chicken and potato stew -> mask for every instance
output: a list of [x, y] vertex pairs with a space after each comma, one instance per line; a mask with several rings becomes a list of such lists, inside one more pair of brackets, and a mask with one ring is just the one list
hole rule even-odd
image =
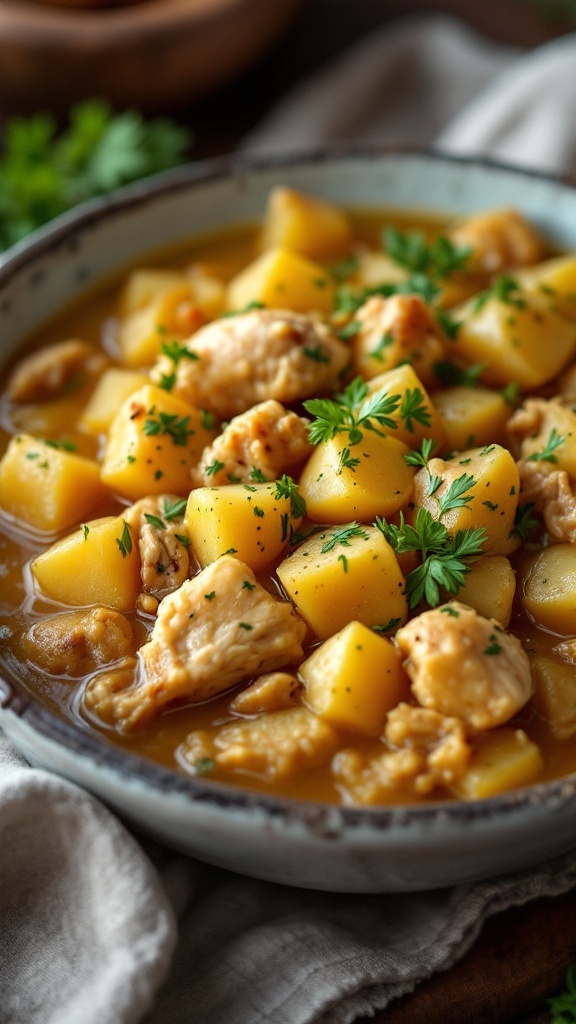
[[0, 631], [4, 662], [51, 708], [129, 749], [193, 775], [303, 798], [370, 806], [435, 799], [477, 799], [576, 770], [576, 256], [555, 253], [520, 213], [510, 210], [489, 211], [448, 223], [383, 213], [352, 213], [280, 186], [271, 193], [261, 226], [232, 229], [141, 267], [70, 308], [36, 334], [9, 372], [1, 399], [0, 522]]

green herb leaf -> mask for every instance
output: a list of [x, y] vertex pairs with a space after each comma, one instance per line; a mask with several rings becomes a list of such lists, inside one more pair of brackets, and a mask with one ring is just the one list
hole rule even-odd
[[526, 461], [549, 462], [555, 464], [559, 461], [554, 452], [565, 443], [566, 438], [558, 434], [555, 428], [552, 429], [544, 448], [539, 452], [535, 452], [527, 456]]
[[351, 538], [358, 537], [366, 540], [370, 537], [367, 532], [358, 522], [353, 522], [340, 527], [333, 530], [331, 535], [324, 543], [321, 549], [321, 553], [324, 554], [334, 549], [339, 544], [349, 547]]
[[127, 557], [131, 553], [133, 546], [131, 531], [128, 523], [124, 519], [123, 524], [123, 529], [120, 538], [116, 538], [116, 542], [123, 558]]
[[284, 474], [279, 480], [275, 482], [275, 491], [274, 496], [276, 500], [283, 498], [289, 498], [291, 507], [291, 518], [296, 519], [306, 516], [306, 503], [304, 498], [298, 491], [297, 485], [290, 476]]

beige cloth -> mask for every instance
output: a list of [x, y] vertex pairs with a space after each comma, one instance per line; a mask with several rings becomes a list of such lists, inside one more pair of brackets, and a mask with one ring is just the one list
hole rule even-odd
[[[413, 989], [419, 980], [451, 966], [473, 942], [488, 915], [539, 896], [560, 894], [576, 884], [576, 854], [516, 876], [437, 892], [369, 897], [300, 892], [216, 871], [148, 844], [140, 844], [94, 799], [68, 783], [28, 767], [0, 739], [0, 1024], [217, 1024], [346, 1024]], [[264, 150], [313, 146], [328, 140], [439, 143], [458, 152], [483, 152], [547, 169], [576, 168], [576, 37], [569, 37], [525, 56], [493, 45], [446, 18], [421, 18], [375, 33], [284, 101], [246, 143], [246, 148]]]

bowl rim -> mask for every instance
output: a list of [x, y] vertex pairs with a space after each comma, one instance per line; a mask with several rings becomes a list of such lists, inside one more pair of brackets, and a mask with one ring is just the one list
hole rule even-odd
[[[479, 820], [486, 821], [551, 803], [558, 808], [576, 799], [576, 772], [479, 800], [435, 800], [420, 804], [391, 804], [365, 807], [333, 804], [313, 800], [279, 796], [180, 772], [113, 744], [102, 734], [57, 715], [15, 677], [13, 665], [0, 666], [0, 727], [6, 711], [16, 716], [35, 732], [77, 756], [88, 759], [97, 770], [107, 770], [131, 782], [140, 782], [161, 795], [170, 793], [186, 799], [191, 804], [212, 804], [224, 809], [259, 809], [271, 817], [308, 822], [312, 818], [337, 820], [343, 829], [366, 826], [379, 832], [401, 825], [429, 823], [438, 818], [460, 825]], [[96, 223], [143, 206], [173, 192], [235, 176], [284, 167], [316, 164], [341, 159], [419, 158], [431, 161], [504, 172], [576, 190], [576, 175], [547, 173], [482, 156], [457, 155], [421, 146], [355, 145], [336, 143], [329, 146], [269, 155], [232, 154], [192, 163], [150, 177], [84, 203], [47, 224], [8, 250], [3, 261], [0, 255], [0, 290], [41, 257], [64, 244], [75, 246], [75, 237]]]

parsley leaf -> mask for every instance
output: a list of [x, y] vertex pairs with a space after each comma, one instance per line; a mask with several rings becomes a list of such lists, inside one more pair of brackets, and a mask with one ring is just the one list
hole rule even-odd
[[400, 416], [403, 420], [406, 428], [409, 432], [414, 432], [413, 420], [425, 426], [431, 426], [431, 415], [426, 403], [425, 397], [422, 391], [418, 388], [411, 389], [409, 388], [403, 393], [400, 409]]
[[553, 453], [565, 443], [566, 438], [558, 434], [555, 428], [552, 429], [544, 448], [540, 451], [527, 456], [526, 461], [550, 462], [554, 464], [558, 462], [557, 456]]
[[289, 475], [284, 474], [279, 480], [275, 482], [276, 488], [274, 494], [276, 501], [283, 497], [290, 499], [291, 513], [291, 517], [295, 519], [306, 516], [306, 503], [304, 498], [298, 491], [298, 486]]
[[358, 522], [353, 522], [337, 528], [332, 531], [329, 537], [322, 546], [321, 553], [324, 554], [334, 549], [338, 543], [348, 547], [350, 546], [350, 540], [355, 537], [359, 537], [366, 540], [370, 537], [367, 532]]
[[429, 460], [431, 456], [433, 449], [437, 446], [437, 442], [431, 438], [427, 438], [422, 441], [421, 450], [413, 450], [404, 456], [404, 460], [408, 465], [417, 466], [427, 466]]
[[348, 442], [350, 446], [357, 444], [364, 438], [362, 429], [380, 433], [375, 424], [397, 430], [397, 423], [390, 417], [398, 408], [402, 397], [398, 394], [390, 396], [387, 392], [376, 392], [370, 396], [368, 384], [358, 376], [344, 391], [332, 400], [319, 398], [308, 400], [303, 403], [305, 409], [317, 418], [309, 425], [309, 437], [312, 444], [331, 439], [341, 432], [348, 432]]
[[437, 499], [439, 504], [440, 516], [444, 515], [449, 511], [453, 509], [463, 507], [473, 500], [473, 494], [466, 494], [477, 482], [471, 474], [463, 474], [451, 483], [445, 495]]
[[526, 303], [521, 294], [521, 290], [520, 286], [516, 280], [506, 275], [501, 275], [490, 288], [478, 294], [473, 302], [472, 309], [474, 313], [478, 312], [490, 298], [515, 307], [519, 309], [525, 308]]
[[566, 990], [552, 997], [547, 1000], [552, 1012], [552, 1024], [573, 1024], [576, 1020], [576, 960], [569, 965], [566, 975]]
[[455, 271], [464, 269], [472, 250], [468, 247], [458, 246], [445, 236], [441, 235], [429, 245], [422, 233], [417, 231], [403, 232], [393, 228], [387, 228], [384, 237], [385, 248], [393, 260], [413, 273], [420, 273], [432, 277], [445, 278]]

